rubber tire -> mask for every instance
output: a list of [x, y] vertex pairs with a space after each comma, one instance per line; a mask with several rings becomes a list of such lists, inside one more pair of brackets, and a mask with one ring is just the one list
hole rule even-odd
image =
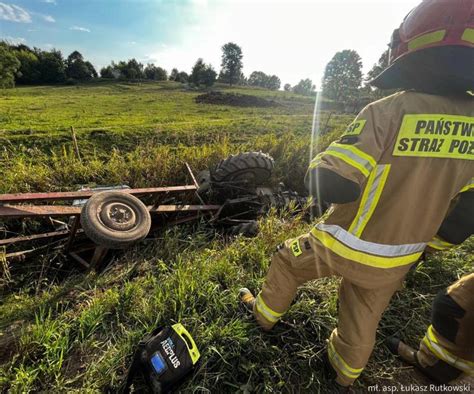
[[[130, 245], [143, 239], [148, 235], [151, 227], [151, 217], [147, 208], [138, 198], [126, 193], [115, 191], [104, 191], [92, 195], [87, 201], [82, 210], [80, 219], [82, 227], [86, 235], [95, 243], [101, 246], [112, 249], [123, 249], [129, 247]], [[106, 226], [100, 218], [101, 209], [104, 204], [115, 202], [126, 205], [135, 213], [135, 223], [134, 227], [128, 230], [124, 231], [115, 230]]]
[[256, 186], [264, 184], [271, 176], [274, 166], [274, 161], [272, 157], [262, 152], [247, 152], [236, 155], [232, 155], [219, 163], [211, 172], [211, 179], [214, 185], [222, 184], [221, 186], [225, 187], [225, 183], [230, 182], [241, 183], [245, 183]]

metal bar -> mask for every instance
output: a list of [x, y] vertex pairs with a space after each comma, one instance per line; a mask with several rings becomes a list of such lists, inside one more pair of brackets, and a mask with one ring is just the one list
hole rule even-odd
[[196, 188], [197, 190], [199, 187], [199, 185], [194, 175], [190, 166], [186, 161], [185, 163], [186, 167], [189, 173]]
[[[53, 201], [58, 201], [79, 199], [83, 199], [91, 197], [95, 193], [100, 191], [87, 190], [82, 191], [68, 192], [35, 193], [0, 194], [0, 203], [22, 202], [46, 200]], [[182, 186], [176, 186], [152, 188], [130, 189], [125, 189], [115, 190], [125, 193], [135, 195], [178, 192], [191, 191], [197, 190], [196, 185], [186, 185]]]
[[73, 223], [72, 225], [70, 234], [67, 242], [64, 248], [64, 250], [67, 254], [69, 252], [75, 238], [80, 223], [79, 216], [75, 216], [73, 219]]
[[[81, 211], [81, 207], [68, 206], [36, 205], [0, 205], [0, 218], [13, 218], [36, 217], [50, 217], [71, 216], [80, 215]], [[190, 212], [195, 211], [217, 211], [221, 207], [218, 205], [160, 205], [156, 206], [149, 206], [150, 213]]]
[[69, 255], [71, 257], [79, 263], [88, 270], [90, 268], [90, 264], [77, 254], [73, 252], [70, 252]]
[[51, 232], [26, 236], [22, 236], [13, 238], [9, 238], [0, 240], [0, 246], [18, 243], [31, 241], [46, 238], [50, 238], [57, 237], [69, 234], [69, 230], [63, 230], [61, 231]]
[[45, 205], [41, 206], [33, 205], [17, 205], [19, 206], [10, 205], [0, 206], [0, 217], [5, 218], [39, 217], [46, 217], [69, 216], [80, 215], [81, 211], [81, 207], [65, 206], [49, 206]]
[[94, 252], [93, 256], [90, 263], [89, 270], [96, 269], [99, 264], [103, 261], [107, 254], [109, 250], [109, 249], [103, 246], [98, 245], [95, 249]]
[[181, 212], [204, 211], [216, 211], [220, 209], [221, 205], [159, 205], [155, 207], [149, 207], [150, 213], [156, 213], [177, 212]]
[[5, 259], [23, 259], [27, 256], [26, 255], [35, 251], [35, 249], [30, 249], [32, 250], [29, 250], [5, 254]]
[[186, 161], [185, 163], [186, 167], [191, 177], [193, 182], [196, 187], [195, 195], [201, 203], [201, 204], [205, 204], [204, 200], [202, 198], [199, 194], [198, 192], [199, 188], [200, 187], [192, 170], [190, 166]]

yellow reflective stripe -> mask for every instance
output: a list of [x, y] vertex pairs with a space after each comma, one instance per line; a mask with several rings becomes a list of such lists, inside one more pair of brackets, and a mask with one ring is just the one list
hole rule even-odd
[[425, 34], [422, 35], [416, 38], [415, 38], [408, 42], [408, 48], [410, 51], [438, 42], [442, 41], [444, 39], [446, 32], [446, 30], [439, 30], [437, 31]]
[[376, 164], [376, 160], [373, 157], [354, 146], [353, 145], [341, 144], [335, 142], [330, 145], [331, 146], [338, 147], [349, 151], [370, 163], [373, 168]]
[[321, 160], [323, 153], [320, 153], [311, 161], [308, 169], [310, 170], [316, 167], [320, 164], [322, 160]]
[[438, 236], [435, 236], [428, 244], [431, 248], [439, 250], [445, 250], [451, 248], [455, 245], [443, 240]]
[[365, 188], [357, 214], [350, 227], [349, 232], [359, 237], [360, 237], [372, 215], [377, 205], [384, 188], [391, 166], [389, 165], [379, 165], [371, 173]]
[[326, 155], [330, 155], [338, 158], [344, 161], [348, 164], [358, 169], [363, 175], [367, 177], [370, 173], [367, 169], [358, 163], [341, 153], [332, 151], [326, 151], [325, 153]]
[[260, 292], [256, 300], [256, 307], [258, 312], [262, 314], [265, 318], [267, 320], [273, 323], [277, 322], [279, 319], [284, 313], [279, 313], [274, 311], [266, 305], [261, 296]]
[[414, 263], [418, 260], [422, 253], [422, 251], [402, 256], [386, 257], [371, 254], [361, 251], [355, 250], [345, 245], [327, 233], [314, 227], [311, 231], [311, 234], [321, 243], [326, 247], [341, 257], [366, 265], [378, 268], [393, 268]]
[[466, 41], [471, 43], [474, 44], [474, 28], [466, 28], [463, 33], [462, 37], [460, 38], [464, 41]]
[[344, 144], [332, 143], [322, 155], [331, 155], [340, 159], [359, 170], [365, 177], [369, 176], [370, 172], [376, 164], [376, 161], [369, 155], [363, 152], [357, 148], [353, 146]]
[[433, 327], [434, 326], [430, 325], [423, 340], [423, 342], [436, 357], [442, 360], [456, 368], [461, 370], [466, 373], [473, 375], [474, 373], [474, 362], [463, 359], [455, 356], [441, 346], [435, 335], [433, 331]]
[[465, 192], [471, 189], [474, 189], [474, 178], [472, 178], [467, 185], [462, 188], [460, 192], [461, 193]]
[[328, 351], [328, 355], [332, 365], [337, 369], [344, 375], [351, 379], [357, 379], [360, 375], [363, 370], [363, 368], [358, 369], [350, 367], [340, 355], [336, 350], [332, 342], [329, 342]]

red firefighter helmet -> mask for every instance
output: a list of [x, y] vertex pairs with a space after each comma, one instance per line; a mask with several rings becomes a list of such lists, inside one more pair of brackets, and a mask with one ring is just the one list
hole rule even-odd
[[[474, 71], [473, 55], [474, 51], [474, 0], [425, 0], [406, 16], [400, 27], [393, 32], [390, 45], [389, 67], [385, 70], [371, 82], [374, 86], [383, 87], [391, 84], [390, 79], [394, 78], [399, 81], [400, 75], [394, 75], [400, 72], [400, 63], [404, 63], [404, 59], [410, 57], [416, 53], [426, 52], [428, 48], [455, 47], [463, 47], [462, 52], [468, 55], [467, 62], [471, 61], [469, 68]], [[408, 62], [415, 66], [415, 62]], [[400, 86], [387, 86], [391, 88]]]

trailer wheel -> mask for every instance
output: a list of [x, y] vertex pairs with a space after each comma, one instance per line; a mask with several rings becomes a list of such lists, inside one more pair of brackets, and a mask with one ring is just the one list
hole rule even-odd
[[83, 208], [81, 214], [81, 224], [86, 235], [97, 244], [112, 249], [122, 249], [127, 247], [136, 242], [145, 238], [149, 232], [151, 227], [151, 217], [145, 205], [137, 198], [133, 196], [122, 192], [109, 191], [94, 194], [86, 203]]
[[224, 187], [229, 184], [245, 184], [257, 186], [265, 183], [270, 178], [274, 165], [274, 161], [272, 157], [262, 152], [245, 152], [237, 155], [233, 155], [222, 161], [211, 172], [211, 179], [213, 184]]

